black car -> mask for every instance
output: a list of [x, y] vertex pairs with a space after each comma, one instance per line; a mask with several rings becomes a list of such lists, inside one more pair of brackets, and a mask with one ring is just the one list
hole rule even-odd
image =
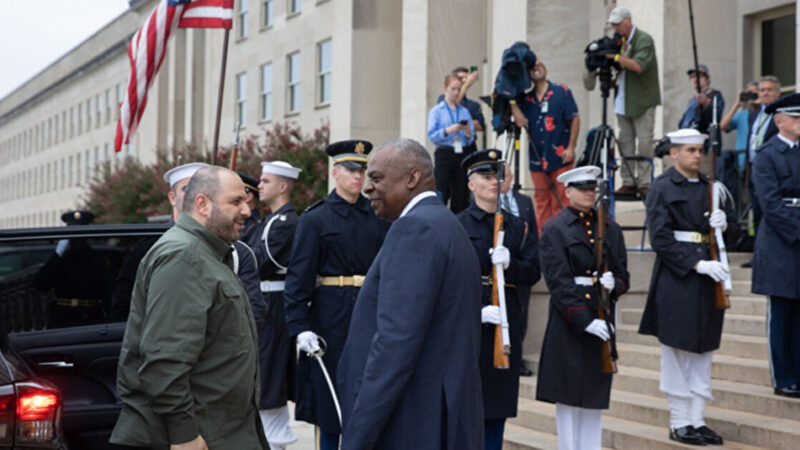
[[[0, 336], [0, 448], [27, 449], [30, 442], [36, 448], [119, 449], [108, 441], [122, 406], [116, 391], [116, 372], [131, 290], [138, 261], [168, 226], [159, 224], [137, 225], [93, 225], [5, 230], [0, 231]], [[40, 442], [30, 441], [31, 437], [40, 438]]]

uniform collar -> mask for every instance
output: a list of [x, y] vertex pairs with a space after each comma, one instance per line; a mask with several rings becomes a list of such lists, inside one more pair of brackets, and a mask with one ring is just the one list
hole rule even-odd
[[488, 212], [484, 210], [479, 207], [473, 202], [472, 202], [467, 210], [470, 215], [478, 221], [481, 221], [487, 217], [485, 216], [492, 216], [495, 214], [492, 212]]
[[282, 206], [276, 211], [273, 212], [273, 214], [284, 214], [291, 211], [295, 210], [294, 206], [292, 202], [288, 202]]
[[363, 195], [359, 195], [357, 201], [353, 204], [350, 203], [337, 194], [334, 188], [329, 195], [328, 200], [333, 210], [342, 217], [346, 217], [351, 209], [354, 208], [361, 210], [363, 212], [369, 212], [369, 202]]
[[177, 227], [185, 230], [191, 234], [199, 237], [201, 241], [206, 243], [217, 257], [221, 261], [225, 261], [226, 257], [230, 252], [232, 248], [231, 243], [226, 242], [215, 235], [187, 214], [181, 214], [176, 225]]
[[791, 141], [780, 133], [779, 132], [776, 136], [785, 146], [779, 148], [779, 151], [784, 152], [788, 149], [793, 147], [797, 145], [797, 143]]
[[582, 218], [588, 217], [592, 219], [596, 218], [596, 212], [594, 208], [588, 213], [583, 213], [572, 207], [568, 205], [565, 209], [571, 214], [568, 223], [572, 223], [578, 221]]
[[[680, 184], [687, 183], [689, 180], [673, 167], [668, 168], [669, 179], [676, 184]], [[698, 173], [698, 178], [701, 182], [708, 183], [708, 178], [703, 172]]]

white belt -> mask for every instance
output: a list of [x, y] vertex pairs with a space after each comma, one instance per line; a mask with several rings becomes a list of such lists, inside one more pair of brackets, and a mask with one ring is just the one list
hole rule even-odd
[[593, 286], [597, 280], [596, 277], [578, 276], [579, 277], [574, 277], [574, 281], [576, 285], [585, 286]]
[[676, 230], [672, 232], [676, 241], [682, 242], [693, 243], [708, 243], [708, 235], [703, 234], [698, 232], [690, 231], [682, 231]]
[[260, 281], [260, 288], [262, 292], [274, 292], [283, 291], [285, 288], [285, 281]]
[[800, 198], [783, 198], [784, 206], [789, 207], [796, 208], [800, 208]]

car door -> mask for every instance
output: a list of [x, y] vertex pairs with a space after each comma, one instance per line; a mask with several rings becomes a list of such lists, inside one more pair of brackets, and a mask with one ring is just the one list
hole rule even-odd
[[[11, 346], [37, 376], [58, 386], [63, 396], [62, 423], [65, 437], [71, 448], [88, 449], [114, 449], [108, 441], [122, 405], [116, 391], [116, 372], [121, 344], [124, 334], [128, 307], [118, 308], [115, 317], [111, 318], [112, 305], [127, 292], [129, 298], [133, 278], [141, 256], [133, 251], [147, 244], [151, 245], [164, 230], [163, 226], [140, 229], [120, 227], [76, 227], [61, 227], [57, 233], [44, 231], [5, 236], [0, 232], [0, 319], [7, 330]], [[134, 275], [121, 273], [123, 266]]]

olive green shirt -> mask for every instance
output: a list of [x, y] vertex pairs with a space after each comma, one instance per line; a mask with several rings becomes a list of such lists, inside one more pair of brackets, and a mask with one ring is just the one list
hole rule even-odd
[[658, 73], [658, 67], [655, 49], [652, 37], [647, 33], [637, 27], [633, 37], [629, 44], [629, 50], [628, 57], [634, 59], [642, 69], [640, 73], [629, 70], [625, 72], [625, 117], [637, 118], [643, 114], [650, 108], [660, 104], [660, 91]]
[[258, 413], [257, 333], [245, 290], [232, 269], [231, 246], [187, 215], [181, 215], [177, 223], [157, 241], [140, 263], [132, 295], [130, 312], [120, 354], [117, 378], [118, 393], [124, 404], [111, 438], [112, 443], [139, 447], [168, 448], [170, 444], [185, 443], [201, 435], [210, 449], [268, 449]]

